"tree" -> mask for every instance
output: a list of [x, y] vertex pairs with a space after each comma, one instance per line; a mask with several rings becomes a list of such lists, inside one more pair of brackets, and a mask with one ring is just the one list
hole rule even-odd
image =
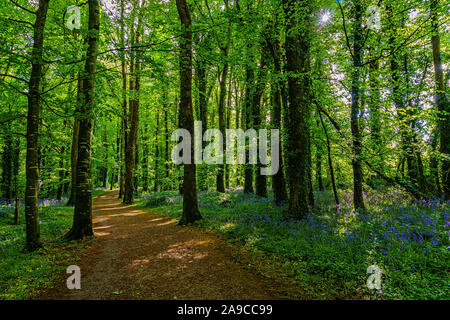
[[353, 0], [353, 12], [354, 16], [353, 27], [353, 48], [351, 48], [353, 59], [353, 70], [351, 74], [351, 127], [353, 147], [352, 163], [353, 175], [353, 200], [355, 209], [360, 209], [365, 210], [363, 194], [363, 184], [362, 153], [362, 145], [360, 131], [360, 104], [361, 92], [360, 83], [363, 48], [363, 40], [362, 17], [363, 8], [360, 0]]
[[309, 186], [308, 177], [311, 169], [309, 164], [307, 148], [309, 147], [310, 90], [309, 91], [310, 81], [309, 77], [310, 65], [309, 57], [310, 45], [310, 21], [309, 14], [311, 9], [311, 5], [310, 1], [302, 1], [301, 3], [291, 0], [284, 0], [287, 24], [285, 50], [287, 60], [286, 69], [288, 73], [288, 82], [289, 102], [288, 109], [286, 113], [286, 124], [287, 146], [286, 154], [287, 160], [287, 173], [289, 184], [289, 211], [291, 215], [301, 218], [310, 212], [309, 195]]
[[[180, 105], [179, 109], [180, 115], [180, 127], [186, 129], [193, 137], [194, 129], [194, 123], [192, 101], [192, 41], [191, 18], [190, 11], [186, 0], [176, 0], [177, 9], [182, 26], [182, 37], [180, 41]], [[183, 192], [183, 213], [180, 221], [180, 225], [186, 225], [202, 218], [198, 206], [196, 187], [196, 166], [193, 162], [193, 155], [191, 154], [191, 160], [189, 164], [185, 163], [184, 166]], [[191, 139], [191, 150], [194, 150], [194, 139]]]
[[160, 152], [159, 139], [159, 134], [160, 124], [159, 109], [157, 109], [156, 120], [155, 142], [155, 156], [154, 163], [155, 161], [154, 173], [155, 171], [154, 180], [154, 191], [156, 192], [160, 191], [160, 186], [159, 165]]
[[[119, 199], [123, 197], [125, 180], [124, 178], [125, 172], [125, 154], [127, 149], [128, 137], [128, 124], [127, 117], [128, 119], [127, 104], [127, 71], [126, 62], [125, 51], [121, 51], [120, 55], [121, 65], [122, 87], [122, 94], [121, 101], [122, 109], [121, 132], [120, 156], [119, 169]], [[125, 16], [125, 7], [124, 0], [120, 0], [120, 43], [122, 47], [125, 47], [125, 22], [124, 20]]]
[[[137, 154], [137, 139], [139, 120], [139, 101], [140, 79], [141, 55], [139, 50], [133, 50], [132, 52], [130, 64], [130, 85], [131, 95], [129, 101], [129, 111], [128, 116], [129, 132], [128, 132], [125, 157], [125, 169], [124, 196], [123, 200], [124, 204], [133, 204], [133, 196], [137, 185], [135, 185], [135, 174]], [[136, 31], [134, 30], [134, 26], [131, 27], [131, 36], [132, 46], [138, 46], [140, 42], [140, 37], [142, 33], [141, 28], [142, 19], [140, 10], [138, 16], [138, 21]], [[139, 7], [144, 6], [146, 2], [139, 3]]]
[[[225, 43], [221, 43], [219, 36], [216, 33], [216, 39], [224, 60], [223, 67], [220, 73], [219, 83], [220, 89], [218, 109], [219, 125], [219, 129], [224, 137], [225, 131], [226, 119], [225, 100], [227, 92], [226, 86], [229, 69], [229, 63], [228, 59], [229, 55], [229, 48], [231, 39], [232, 23], [231, 17], [228, 22], [227, 35], [225, 41]], [[218, 192], [225, 192], [224, 176], [225, 170], [225, 164], [219, 164], [216, 180], [216, 188]], [[225, 10], [229, 11], [229, 5], [228, 0], [224, 0]], [[226, 142], [224, 139], [224, 150], [226, 147]]]
[[98, 0], [88, 0], [89, 10], [89, 24], [87, 40], [88, 45], [85, 64], [85, 68], [83, 74], [83, 103], [79, 109], [79, 113], [77, 116], [80, 122], [79, 129], [78, 154], [76, 169], [76, 194], [73, 224], [71, 230], [66, 234], [66, 238], [70, 240], [82, 239], [93, 235], [92, 222], [92, 165], [91, 160], [92, 138], [92, 120], [95, 101], [95, 79], [100, 22], [100, 10]]
[[450, 198], [450, 158], [449, 160], [450, 152], [450, 107], [447, 96], [444, 79], [440, 45], [439, 25], [438, 14], [439, 0], [431, 0], [432, 39], [431, 37], [435, 79], [435, 84], [436, 88], [435, 99], [437, 110], [439, 114], [440, 142], [440, 151], [442, 155], [442, 177], [443, 189], [448, 201]]
[[26, 178], [25, 205], [26, 227], [26, 241], [25, 250], [31, 252], [42, 247], [40, 239], [40, 230], [38, 210], [39, 177], [38, 156], [38, 148], [40, 95], [40, 86], [42, 74], [42, 61], [44, 37], [44, 32], [49, 4], [49, 0], [39, 0], [39, 6], [35, 14], [36, 18], [33, 28], [33, 47], [31, 57], [31, 73], [29, 82], [28, 101], [27, 130]]

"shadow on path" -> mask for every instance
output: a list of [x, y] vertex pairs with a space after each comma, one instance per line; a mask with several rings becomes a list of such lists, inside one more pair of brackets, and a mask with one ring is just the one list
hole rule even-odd
[[122, 205], [117, 198], [118, 191], [110, 191], [96, 198], [93, 208], [94, 218], [95, 246], [89, 248], [78, 263], [81, 269], [81, 290], [67, 290], [66, 285], [67, 273], [62, 275], [55, 288], [49, 290], [39, 299], [277, 299], [284, 298], [277, 282], [257, 275], [256, 271], [244, 266], [238, 260], [239, 253], [218, 236], [205, 232], [193, 227], [180, 227], [171, 218], [164, 218], [146, 211]]

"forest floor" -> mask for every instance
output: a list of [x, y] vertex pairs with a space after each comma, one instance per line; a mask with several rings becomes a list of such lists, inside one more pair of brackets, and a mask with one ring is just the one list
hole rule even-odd
[[239, 248], [229, 244], [220, 236], [203, 231], [197, 227], [179, 227], [176, 221], [133, 206], [124, 206], [118, 201], [118, 191], [111, 191], [100, 196], [94, 201], [93, 212], [94, 229], [96, 240], [94, 244], [85, 250], [77, 264], [81, 270], [81, 290], [69, 290], [66, 286], [66, 280], [69, 275], [64, 272], [58, 278], [55, 287], [44, 291], [36, 299], [286, 299], [299, 298], [299, 289], [276, 272], [276, 266], [262, 268], [271, 272], [260, 272], [261, 264], [265, 263], [262, 259], [246, 254]]

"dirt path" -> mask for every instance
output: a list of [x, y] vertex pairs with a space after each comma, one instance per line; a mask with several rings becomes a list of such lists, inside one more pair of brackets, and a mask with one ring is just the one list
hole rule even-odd
[[180, 227], [173, 220], [131, 207], [122, 206], [117, 199], [117, 191], [112, 191], [99, 196], [94, 202], [94, 229], [96, 237], [95, 244], [77, 264], [81, 267], [81, 290], [67, 290], [65, 282], [68, 275], [62, 275], [56, 287], [48, 291], [41, 299], [275, 299], [284, 298], [279, 289], [280, 285], [273, 280], [260, 276], [253, 270], [244, 264], [245, 257], [239, 258], [239, 253], [219, 237], [192, 227]]

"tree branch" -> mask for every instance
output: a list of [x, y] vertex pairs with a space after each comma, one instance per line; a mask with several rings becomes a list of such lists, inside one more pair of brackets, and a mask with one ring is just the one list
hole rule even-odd
[[36, 15], [37, 13], [20, 5], [16, 2], [18, 1], [12, 0], [8, 0], [18, 7], [23, 10], [31, 14], [32, 14]]

